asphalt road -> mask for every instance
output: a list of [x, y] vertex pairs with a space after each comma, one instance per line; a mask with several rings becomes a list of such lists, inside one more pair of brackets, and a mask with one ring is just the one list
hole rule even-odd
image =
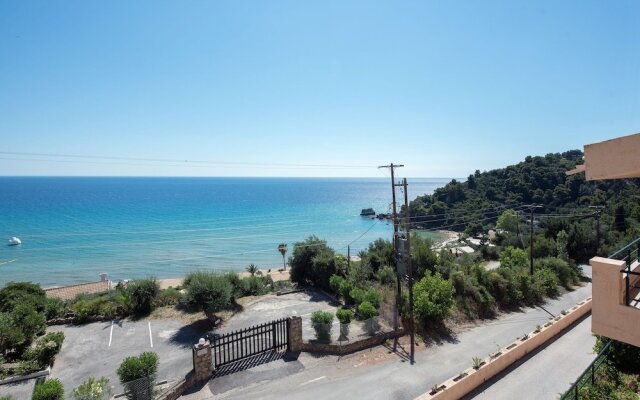
[[508, 400], [517, 398], [524, 399], [555, 399], [570, 388], [572, 382], [586, 369], [596, 356], [593, 352], [593, 347], [596, 341], [591, 332], [591, 316], [584, 319], [563, 335], [532, 356], [513, 366], [507, 373], [500, 376], [489, 385], [482, 388], [466, 399], [475, 399]]
[[77, 326], [62, 326], [52, 327], [50, 331], [63, 331], [66, 337], [51, 372], [51, 377], [61, 379], [68, 393], [89, 377], [108, 377], [114, 388], [114, 394], [121, 393], [122, 389], [115, 372], [125, 357], [136, 356], [145, 351], [154, 351], [160, 356], [158, 380], [172, 380], [183, 377], [192, 367], [192, 353], [191, 348], [208, 328], [208, 323], [183, 326], [180, 322], [169, 320], [144, 320], [140, 321], [119, 321], [89, 324]]
[[[316, 357], [304, 353], [296, 360], [287, 361], [281, 360], [244, 371], [214, 379], [198, 393], [186, 398], [245, 399], [291, 399], [314, 400], [324, 398], [408, 399], [412, 399], [470, 366], [473, 357], [485, 357], [510, 343], [518, 337], [535, 329], [536, 325], [542, 325], [553, 316], [583, 300], [591, 295], [591, 285], [588, 284], [551, 301], [543, 306], [512, 313], [483, 325], [460, 334], [450, 341], [421, 350], [416, 354], [416, 363], [412, 366], [404, 359], [394, 355], [372, 365], [359, 361], [360, 354], [342, 358], [330, 356]], [[588, 265], [585, 269], [586, 276], [590, 276]], [[527, 398], [520, 393], [516, 398]]]

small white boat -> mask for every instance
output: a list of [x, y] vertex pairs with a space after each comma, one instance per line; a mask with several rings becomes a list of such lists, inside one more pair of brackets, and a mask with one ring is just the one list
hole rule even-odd
[[14, 246], [19, 245], [21, 244], [21, 240], [17, 237], [11, 237], [8, 242], [9, 247], [10, 246]]

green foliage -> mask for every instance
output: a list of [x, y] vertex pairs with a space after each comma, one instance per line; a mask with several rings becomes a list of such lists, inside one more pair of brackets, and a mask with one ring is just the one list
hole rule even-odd
[[361, 265], [367, 266], [370, 269], [371, 273], [375, 273], [382, 267], [386, 265], [391, 265], [393, 262], [393, 244], [389, 241], [380, 238], [369, 244], [368, 248], [363, 255]]
[[512, 247], [506, 247], [500, 255], [500, 262], [502, 267], [515, 269], [518, 268], [522, 268], [526, 267], [529, 261], [527, 254], [524, 250]]
[[178, 289], [171, 287], [160, 291], [154, 301], [154, 307], [172, 306], [176, 306], [182, 303], [184, 297], [182, 293]]
[[116, 371], [120, 381], [123, 385], [130, 382], [143, 378], [148, 378], [153, 382], [156, 378], [159, 361], [157, 354], [153, 352], [142, 352], [138, 357], [133, 356], [125, 358]]
[[363, 302], [368, 302], [373, 305], [377, 310], [383, 300], [383, 295], [376, 290], [374, 289], [368, 289], [364, 294], [363, 298]]
[[38, 312], [34, 310], [31, 304], [26, 303], [22, 304], [19, 304], [9, 313], [15, 325], [21, 329], [28, 341], [36, 335], [40, 335], [43, 334], [46, 328], [46, 322], [44, 314], [42, 312]]
[[76, 321], [80, 323], [88, 321], [92, 317], [101, 316], [105, 318], [114, 318], [120, 315], [126, 315], [130, 308], [130, 293], [127, 289], [123, 291], [118, 291], [93, 297], [89, 296], [87, 297], [79, 296], [75, 302], [71, 304], [70, 308], [74, 311]]
[[446, 318], [449, 314], [454, 303], [453, 294], [454, 296], [454, 289], [451, 281], [443, 279], [439, 273], [425, 275], [414, 287], [413, 293], [414, 295], [414, 308], [417, 316], [423, 324], [428, 324], [431, 322], [439, 322]]
[[236, 297], [253, 296], [257, 296], [267, 294], [270, 290], [273, 284], [272, 278], [269, 276], [249, 276], [241, 279], [239, 289], [235, 291]]
[[559, 284], [568, 289], [570, 289], [573, 285], [578, 283], [579, 279], [579, 274], [576, 268], [570, 266], [567, 262], [559, 258], [548, 257], [548, 258], [537, 259], [534, 263], [535, 269], [547, 269], [552, 271], [557, 276]]
[[315, 236], [311, 236], [302, 242], [295, 243], [293, 253], [289, 260], [290, 267], [290, 277], [293, 282], [304, 285], [309, 284], [313, 286], [329, 289], [329, 279], [338, 270], [343, 267], [341, 261], [336, 259], [334, 251], [326, 245], [326, 241], [320, 239]]
[[342, 277], [338, 275], [335, 274], [330, 277], [329, 281], [329, 285], [333, 293], [340, 294], [340, 287], [346, 280]]
[[331, 325], [334, 317], [332, 313], [320, 310], [319, 310], [312, 313], [311, 320], [313, 326], [318, 340], [330, 340]]
[[17, 369], [16, 370], [16, 374], [20, 376], [27, 375], [32, 373], [41, 371], [41, 368], [38, 362], [33, 360], [25, 360], [20, 362]]
[[24, 355], [24, 360], [36, 362], [39, 370], [44, 369], [53, 364], [55, 357], [60, 350], [65, 337], [63, 332], [51, 332], [38, 339], [37, 343], [26, 351]]
[[246, 271], [252, 276], [253, 276], [258, 272], [258, 268], [255, 264], [251, 263], [246, 267]]
[[20, 348], [24, 346], [27, 341], [24, 333], [15, 323], [10, 314], [6, 313], [0, 313], [0, 355], [4, 355], [8, 351], [15, 348]]
[[383, 267], [379, 269], [376, 275], [376, 277], [381, 285], [389, 286], [394, 284], [395, 282], [395, 273], [393, 268], [389, 266], [383, 266]]
[[[640, 373], [640, 348], [619, 341], [613, 340], [609, 350], [609, 354], [607, 358], [607, 363], [619, 370], [630, 373]], [[596, 336], [597, 338], [594, 348], [594, 353], [599, 353], [610, 339], [602, 336]]]
[[33, 393], [32, 400], [64, 400], [64, 388], [62, 382], [58, 379], [48, 379], [40, 384], [36, 385]]
[[40, 311], [44, 310], [46, 299], [45, 291], [41, 289], [39, 285], [29, 282], [9, 282], [4, 288], [0, 289], [0, 311], [7, 312], [12, 310], [19, 305], [28, 305], [36, 311]]
[[201, 271], [188, 274], [184, 281], [184, 286], [187, 292], [185, 298], [186, 303], [191, 307], [195, 309], [200, 309], [208, 313], [213, 312], [217, 312], [230, 306], [232, 298], [234, 287], [226, 277], [212, 272]]
[[418, 277], [421, 277], [430, 272], [435, 272], [435, 267], [438, 262], [438, 255], [433, 249], [433, 242], [429, 239], [424, 239], [417, 234], [413, 234], [411, 237], [411, 253], [413, 260], [413, 264]]
[[345, 280], [340, 284], [339, 292], [343, 299], [344, 299], [345, 303], [350, 304], [354, 302], [354, 300], [351, 296], [350, 294], [353, 289], [353, 285], [349, 281]]
[[160, 290], [159, 284], [155, 278], [151, 277], [146, 279], [135, 280], [128, 283], [126, 290], [129, 294], [129, 298], [131, 309], [134, 314], [139, 316], [148, 314], [152, 311], [155, 298], [156, 298]]
[[372, 318], [378, 315], [378, 311], [375, 306], [374, 306], [370, 303], [366, 301], [364, 301], [358, 306], [357, 310], [359, 318], [365, 320]]
[[502, 213], [498, 219], [496, 224], [497, 228], [510, 232], [515, 233], [518, 229], [518, 225], [520, 218], [516, 212], [511, 209], [507, 209]]
[[556, 240], [556, 247], [557, 257], [565, 262], [569, 262], [569, 256], [567, 251], [568, 247], [568, 237], [567, 233], [562, 229], [557, 235]]
[[338, 309], [336, 312], [336, 316], [338, 320], [339, 320], [341, 324], [349, 324], [351, 321], [353, 317], [353, 313], [351, 310], [347, 309]]
[[535, 286], [543, 296], [554, 297], [558, 295], [558, 278], [554, 272], [549, 269], [545, 268], [535, 270], [533, 279]]
[[102, 377], [98, 379], [91, 377], [89, 377], [80, 385], [73, 389], [73, 396], [74, 400], [103, 400], [110, 397], [112, 393], [108, 378]]
[[357, 305], [361, 304], [365, 299], [366, 292], [362, 289], [357, 287], [351, 290], [349, 294], [350, 298], [354, 300], [352, 301]]
[[60, 299], [53, 297], [49, 297], [45, 299], [44, 313], [47, 320], [51, 320], [51, 319], [63, 317], [66, 312], [66, 303]]

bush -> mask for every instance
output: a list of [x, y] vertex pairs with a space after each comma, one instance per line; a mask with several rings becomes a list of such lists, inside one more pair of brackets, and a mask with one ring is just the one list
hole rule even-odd
[[25, 303], [17, 305], [10, 313], [10, 316], [15, 326], [19, 328], [23, 333], [26, 340], [25, 344], [30, 344], [34, 336], [44, 334], [46, 327], [45, 315], [34, 310], [31, 304]]
[[569, 263], [559, 258], [547, 257], [535, 261], [536, 269], [549, 269], [556, 275], [560, 284], [565, 288], [570, 289], [572, 285], [578, 282], [578, 274], [577, 270], [570, 266]]
[[171, 287], [160, 291], [154, 302], [154, 306], [157, 307], [172, 306], [176, 306], [182, 303], [184, 295], [178, 289]]
[[513, 269], [522, 268], [526, 267], [528, 263], [528, 257], [527, 253], [523, 250], [518, 248], [510, 247], [506, 247], [500, 255], [500, 259], [501, 267], [509, 268]]
[[341, 324], [349, 324], [351, 321], [353, 317], [353, 313], [351, 310], [347, 309], [338, 309], [336, 312], [336, 316], [338, 320], [339, 320]]
[[349, 295], [350, 297], [356, 305], [358, 305], [365, 301], [365, 297], [366, 293], [363, 289], [359, 288], [354, 288], [350, 291]]
[[377, 273], [376, 276], [381, 285], [392, 285], [395, 281], [395, 273], [392, 267], [388, 266], [383, 266], [385, 267], [380, 268]]
[[375, 290], [376, 289], [370, 289], [366, 291], [362, 300], [371, 303], [376, 309], [379, 308], [380, 304], [381, 303], [383, 299], [383, 295]]
[[426, 324], [432, 321], [438, 322], [444, 320], [449, 314], [454, 302], [453, 298], [454, 290], [452, 282], [448, 280], [444, 280], [439, 273], [433, 275], [429, 274], [424, 276], [414, 287], [413, 295], [414, 299], [414, 307], [416, 314], [421, 321]]
[[329, 312], [319, 310], [312, 313], [311, 320], [313, 326], [318, 340], [329, 340], [331, 331], [331, 325], [333, 321], [333, 314]]
[[[125, 358], [116, 371], [120, 381], [125, 387], [127, 383], [135, 381], [144, 378], [148, 379], [147, 385], [142, 389], [152, 389], [155, 381], [159, 362], [157, 354], [153, 352], [143, 352], [137, 357], [134, 356]], [[137, 392], [137, 390], [132, 390], [133, 394]]]
[[185, 279], [184, 284], [187, 292], [185, 298], [187, 304], [193, 308], [203, 310], [208, 315], [229, 307], [231, 303], [234, 287], [226, 277], [212, 272], [194, 272], [187, 275]]
[[24, 361], [20, 362], [16, 370], [16, 374], [21, 376], [30, 374], [32, 373], [41, 371], [42, 369], [37, 361], [27, 360], [28, 361]]
[[322, 240], [315, 236], [311, 236], [302, 242], [295, 243], [293, 253], [289, 260], [291, 281], [303, 285], [307, 284], [326, 289], [330, 289], [329, 283], [330, 277], [340, 270], [344, 269], [346, 263], [343, 257], [335, 254], [334, 250], [327, 246], [326, 241]]
[[76, 320], [78, 322], [86, 322], [91, 317], [101, 316], [107, 318], [114, 318], [119, 315], [126, 314], [129, 308], [128, 292], [122, 292], [120, 293], [115, 293], [102, 295], [92, 298], [84, 298], [80, 297], [76, 302], [71, 305], [71, 309], [74, 311]]
[[2, 355], [9, 350], [24, 347], [27, 339], [23, 331], [19, 327], [18, 328], [9, 314], [0, 312], [0, 355]]
[[534, 279], [535, 285], [541, 288], [541, 290], [546, 296], [553, 297], [557, 296], [559, 292], [558, 289], [558, 278], [552, 270], [545, 268], [535, 270], [534, 275]]
[[90, 377], [73, 390], [73, 398], [76, 400], [102, 400], [106, 398], [110, 398], [112, 391], [109, 385], [109, 379], [102, 377], [97, 379]]
[[50, 320], [55, 318], [59, 318], [64, 316], [66, 312], [66, 303], [58, 298], [52, 297], [46, 298], [44, 309], [44, 313], [47, 320]]
[[346, 281], [343, 277], [334, 274], [330, 277], [329, 281], [329, 285], [333, 293], [340, 295], [340, 288], [342, 284]]
[[132, 312], [136, 315], [147, 315], [153, 310], [153, 303], [159, 292], [160, 291], [159, 284], [155, 278], [151, 277], [151, 278], [136, 280], [128, 283], [126, 290], [129, 294], [129, 299]]
[[53, 364], [55, 357], [60, 350], [64, 339], [64, 333], [60, 332], [55, 332], [53, 333], [49, 333], [39, 339], [35, 346], [28, 349], [24, 356], [25, 360], [33, 361], [38, 364], [39, 369], [44, 369]]
[[354, 300], [350, 294], [350, 293], [353, 289], [353, 285], [349, 281], [345, 280], [343, 280], [340, 285], [339, 292], [343, 299], [345, 303], [349, 304], [353, 304]]
[[[607, 359], [607, 363], [613, 366], [620, 371], [631, 373], [640, 373], [640, 348], [638, 347], [621, 342], [613, 340], [609, 352]], [[599, 353], [610, 339], [602, 336], [596, 336], [597, 340], [594, 349], [594, 353]]]
[[239, 291], [238, 289], [235, 294], [236, 297], [253, 296], [257, 296], [266, 294], [270, 291], [270, 286], [273, 282], [271, 277], [255, 276], [251, 276], [240, 279]]
[[19, 305], [29, 305], [36, 311], [43, 311], [46, 299], [46, 295], [39, 285], [29, 282], [9, 282], [4, 288], [0, 289], [0, 311], [9, 312]]
[[363, 301], [358, 307], [358, 314], [361, 319], [366, 320], [374, 317], [378, 315], [378, 310], [370, 303], [366, 301]]
[[36, 385], [33, 393], [32, 400], [64, 400], [64, 388], [62, 382], [58, 379], [49, 379], [40, 384]]

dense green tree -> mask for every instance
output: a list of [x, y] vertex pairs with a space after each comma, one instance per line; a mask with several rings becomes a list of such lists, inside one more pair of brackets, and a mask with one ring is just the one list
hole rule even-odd
[[526, 267], [528, 263], [528, 258], [527, 254], [524, 250], [512, 247], [506, 247], [500, 255], [500, 262], [502, 267], [515, 269], [520, 268]]
[[439, 273], [434, 274], [428, 274], [415, 284], [413, 292], [415, 314], [423, 324], [437, 323], [445, 319], [449, 314], [454, 303], [453, 294], [454, 296], [454, 289], [451, 281], [443, 279]]
[[512, 209], [506, 209], [500, 216], [497, 221], [497, 228], [505, 230], [514, 233], [518, 232], [518, 226], [520, 218], [518, 214]]

